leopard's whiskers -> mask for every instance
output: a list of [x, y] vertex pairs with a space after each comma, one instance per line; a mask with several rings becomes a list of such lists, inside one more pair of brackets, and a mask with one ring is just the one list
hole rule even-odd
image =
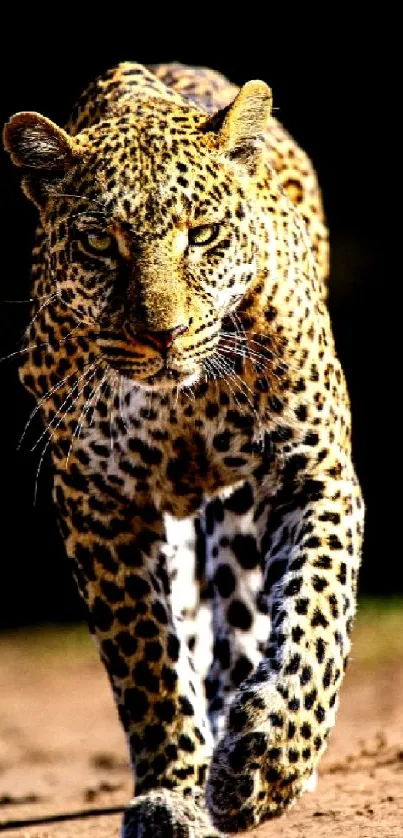
[[[62, 413], [62, 419], [66, 416], [67, 410], [63, 412], [63, 409], [71, 399], [73, 393], [78, 387], [80, 383], [88, 374], [93, 368], [97, 366], [97, 361], [92, 363], [90, 367], [79, 377], [69, 390], [68, 394], [51, 420], [46, 426], [39, 437], [31, 448], [30, 451], [31, 453], [36, 450], [41, 441], [51, 429], [56, 430], [60, 423], [59, 421], [55, 426], [55, 419]], [[81, 390], [78, 395], [80, 395], [83, 391]]]
[[[72, 435], [68, 452], [65, 463], [65, 470], [67, 470], [70, 457], [72, 452], [75, 439], [79, 440], [79, 438], [90, 409], [93, 405], [93, 401], [97, 395], [99, 396], [108, 374], [108, 369], [107, 369], [99, 385], [95, 385], [86, 401], [85, 402], [81, 410], [76, 426]], [[94, 372], [90, 379], [92, 380], [100, 368], [100, 365]], [[86, 386], [89, 384], [90, 378], [85, 385]]]
[[[75, 368], [71, 373], [61, 380], [44, 394], [38, 401], [36, 405], [30, 414], [24, 428], [17, 445], [17, 450], [19, 450], [25, 437], [31, 423], [33, 419], [43, 404], [71, 378], [76, 375], [77, 371]], [[91, 364], [89, 360], [84, 366]]]
[[[57, 423], [52, 429], [48, 439], [45, 444], [41, 454], [35, 476], [34, 499], [34, 506], [35, 506], [37, 497], [38, 483], [41, 469], [47, 451], [58, 428], [63, 421], [67, 413], [67, 408], [66, 408]], [[70, 400], [72, 407], [76, 404], [80, 396], [84, 392], [86, 384], [81, 390], [77, 391], [77, 396], [73, 397], [74, 390], [76, 389], [76, 384], [70, 391], [69, 396], [63, 404], [64, 404]], [[50, 429], [50, 425], [46, 428], [45, 433]], [[85, 374], [86, 376], [91, 370], [87, 370]], [[96, 369], [93, 374], [96, 375]], [[61, 413], [59, 409], [58, 414]], [[54, 420], [52, 420], [52, 424]]]
[[78, 323], [76, 327], [69, 333], [69, 335], [53, 344], [48, 341], [41, 343], [33, 343], [21, 349], [15, 351], [7, 355], [0, 358], [0, 363], [9, 360], [14, 357], [21, 356], [32, 350], [44, 348], [46, 347], [53, 350], [57, 347], [62, 345], [72, 340], [71, 335], [82, 323]]
[[125, 386], [125, 379], [123, 375], [119, 375], [120, 382], [119, 391], [119, 411], [120, 417], [126, 432], [129, 432], [130, 427], [127, 423], [127, 417], [124, 416], [124, 409], [128, 407], [123, 391]]
[[109, 384], [110, 390], [110, 395], [109, 400], [110, 404], [109, 417], [110, 447], [111, 453], [115, 445], [115, 436], [113, 428], [113, 423], [114, 425], [116, 415], [115, 402], [115, 393], [117, 393], [117, 382], [118, 374], [115, 371], [115, 375], [111, 376]]

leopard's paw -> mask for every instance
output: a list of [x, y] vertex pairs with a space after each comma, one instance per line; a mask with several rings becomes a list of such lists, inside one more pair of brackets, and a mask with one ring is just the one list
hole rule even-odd
[[297, 799], [303, 792], [307, 778], [306, 767], [288, 763], [286, 749], [271, 745], [268, 733], [256, 730], [237, 737], [227, 734], [218, 745], [213, 756], [206, 792], [209, 811], [216, 827], [226, 833], [235, 833], [255, 827], [264, 820], [282, 815]]
[[179, 792], [174, 792], [163, 789], [157, 789], [133, 799], [126, 810], [124, 816], [121, 834], [121, 838], [221, 838], [219, 834], [212, 825], [208, 813], [201, 803], [190, 798], [186, 798]]

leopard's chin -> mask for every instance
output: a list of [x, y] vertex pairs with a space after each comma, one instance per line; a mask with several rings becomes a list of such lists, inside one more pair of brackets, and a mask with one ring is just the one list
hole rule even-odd
[[197, 383], [200, 376], [200, 369], [190, 373], [176, 370], [163, 368], [158, 372], [138, 382], [140, 387], [150, 390], [173, 390], [185, 388]]
[[126, 369], [120, 371], [122, 376], [129, 380], [138, 387], [145, 390], [161, 392], [163, 390], [170, 391], [189, 387], [195, 384], [199, 381], [201, 373], [200, 369], [194, 370], [190, 372], [173, 369], [163, 366], [160, 370], [147, 376], [143, 375], [140, 377], [133, 371]]

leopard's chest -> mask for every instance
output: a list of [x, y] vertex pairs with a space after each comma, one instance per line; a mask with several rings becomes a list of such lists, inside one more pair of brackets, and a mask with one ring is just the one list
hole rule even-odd
[[[133, 497], [141, 495], [149, 496], [160, 510], [180, 518], [196, 512], [204, 500], [233, 489], [246, 480], [258, 484], [276, 478], [276, 464], [271, 439], [246, 411], [227, 404], [221, 405], [211, 402], [196, 405], [189, 399], [189, 404], [167, 407], [156, 402], [133, 401], [129, 410], [116, 421], [120, 431], [112, 431], [109, 439], [100, 440], [101, 430], [93, 425], [81, 438], [87, 450], [92, 452], [89, 467], [93, 471], [101, 470], [105, 476], [115, 482], [119, 480], [125, 495]], [[102, 450], [102, 463], [96, 456]]]

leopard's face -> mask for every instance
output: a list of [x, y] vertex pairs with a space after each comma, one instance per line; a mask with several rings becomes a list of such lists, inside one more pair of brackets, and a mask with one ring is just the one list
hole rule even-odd
[[[225, 325], [231, 328], [231, 314], [258, 273], [260, 241], [256, 223], [256, 200], [251, 200], [252, 179], [242, 167], [227, 160], [211, 146], [211, 138], [197, 131], [197, 117], [188, 117], [178, 139], [174, 123], [165, 129], [158, 117], [136, 126], [131, 120], [109, 124], [108, 129], [91, 129], [77, 139], [87, 149], [83, 160], [58, 189], [62, 194], [53, 197], [43, 218], [48, 242], [49, 269], [59, 295], [95, 333], [99, 348], [109, 365], [143, 386], [187, 384], [197, 380], [203, 373], [215, 351]], [[83, 200], [71, 195], [85, 195]]]
[[[72, 138], [41, 116], [22, 114], [13, 119], [36, 116], [47, 132], [44, 142], [59, 146], [52, 179], [34, 171], [26, 182], [26, 191], [39, 206], [47, 243], [46, 260], [53, 291], [74, 312], [81, 329], [86, 327], [108, 365], [144, 387], [190, 385], [214, 367], [214, 354], [225, 330], [230, 329], [233, 312], [259, 273], [259, 265], [267, 262], [267, 252], [262, 253], [262, 242], [267, 243], [267, 229], [257, 222], [259, 202], [255, 138], [236, 135], [237, 114], [226, 115], [221, 133], [205, 115], [190, 108], [163, 103], [137, 114], [125, 113], [98, 122]], [[23, 152], [27, 146], [25, 125], [17, 126], [6, 132], [6, 144], [18, 163], [23, 150], [19, 135], [25, 130]], [[270, 101], [265, 84], [263, 94]]]

